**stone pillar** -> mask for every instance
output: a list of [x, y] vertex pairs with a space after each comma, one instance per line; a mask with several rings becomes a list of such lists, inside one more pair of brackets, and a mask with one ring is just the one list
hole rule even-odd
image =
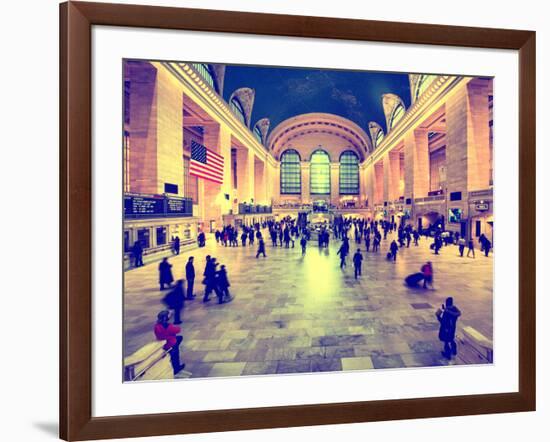
[[272, 165], [268, 162], [266, 162], [267, 172], [267, 197], [269, 202], [273, 202], [276, 204], [278, 204], [280, 197], [280, 170], [279, 165]]
[[152, 194], [157, 194], [157, 69], [148, 62], [126, 62], [126, 80], [130, 82], [129, 115], [128, 129], [131, 160], [129, 174], [129, 192]]
[[[231, 134], [229, 129], [216, 123], [212, 123], [204, 126], [203, 139], [203, 144], [209, 149], [224, 157], [224, 175], [223, 184], [220, 184], [199, 178], [199, 183], [202, 181], [203, 191], [204, 195], [200, 203], [202, 207], [203, 219], [207, 228], [210, 220], [214, 220], [219, 227], [222, 223], [222, 215], [228, 214], [231, 208], [231, 189], [232, 185], [231, 180]], [[227, 200], [225, 195], [229, 195], [230, 200]], [[199, 193], [202, 187], [199, 185]]]
[[399, 198], [400, 165], [399, 152], [390, 151], [383, 157], [383, 172], [384, 176], [383, 183], [383, 197], [384, 201], [392, 202]]
[[157, 188], [156, 193], [164, 193], [164, 183], [174, 184], [178, 186], [178, 195], [184, 196], [183, 151], [183, 92], [180, 84], [173, 75], [164, 69], [159, 69], [157, 76], [157, 103], [156, 107], [157, 115]]
[[256, 204], [260, 204], [264, 205], [268, 203], [266, 193], [266, 169], [264, 160], [259, 159], [255, 157], [254, 170], [254, 200]]
[[363, 163], [359, 167], [359, 179], [360, 199], [359, 204], [364, 206], [366, 201], [369, 197], [368, 198], [367, 181], [367, 170]]
[[429, 191], [429, 179], [430, 175], [429, 158], [428, 133], [427, 129], [417, 129], [406, 134], [404, 141], [404, 162], [404, 182], [405, 180], [404, 194], [405, 198], [418, 198], [427, 196]]
[[310, 162], [303, 160], [305, 161], [301, 161], [301, 200], [302, 204], [311, 204], [310, 183]]
[[[449, 192], [460, 191], [464, 192], [489, 188], [490, 179], [489, 146], [489, 119], [488, 96], [488, 81], [479, 79], [475, 79], [449, 98], [446, 104], [447, 144], [446, 148], [447, 166], [447, 186]], [[463, 195], [463, 200], [467, 199], [467, 195]]]
[[247, 203], [251, 203], [251, 201], [254, 197], [254, 174], [255, 170], [254, 159], [254, 155], [253, 150], [238, 146], [237, 149], [237, 197], [240, 203], [246, 202]]
[[330, 202], [334, 205], [339, 205], [340, 200], [339, 183], [339, 166], [340, 166], [339, 162], [331, 162], [330, 165], [331, 187]]
[[382, 204], [384, 200], [384, 169], [383, 165], [380, 160], [379, 163], [375, 164], [373, 167], [374, 170], [373, 177], [375, 201], [376, 204]]

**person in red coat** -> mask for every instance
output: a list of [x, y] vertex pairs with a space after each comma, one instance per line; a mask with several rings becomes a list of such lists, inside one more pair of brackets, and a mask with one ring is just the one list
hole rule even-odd
[[424, 279], [423, 288], [428, 289], [428, 283], [433, 290], [433, 270], [432, 263], [428, 261], [422, 266], [421, 271], [423, 275]]
[[162, 341], [162, 340], [166, 341], [163, 347], [165, 350], [169, 351], [174, 374], [175, 375], [181, 371], [186, 365], [180, 363], [179, 351], [179, 347], [183, 339], [179, 334], [182, 328], [169, 323], [170, 317], [170, 312], [167, 310], [162, 310], [157, 316], [157, 322], [154, 328], [154, 333], [157, 340]]

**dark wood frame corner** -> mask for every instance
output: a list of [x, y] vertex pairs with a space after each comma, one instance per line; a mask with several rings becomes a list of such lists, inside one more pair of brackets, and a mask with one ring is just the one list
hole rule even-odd
[[[282, 15], [95, 3], [68, 2], [60, 5], [60, 302], [60, 437], [67, 440], [99, 439], [344, 423], [526, 411], [535, 410], [535, 255], [536, 234], [529, 221], [535, 218], [535, 32], [523, 31]], [[91, 221], [92, 184], [91, 179], [91, 30], [93, 25], [104, 25], [305, 37], [506, 49], [519, 51], [519, 146], [520, 198], [519, 237], [521, 243], [531, 245], [519, 248], [519, 392], [479, 395], [277, 407], [92, 418], [91, 265], [92, 236]]]

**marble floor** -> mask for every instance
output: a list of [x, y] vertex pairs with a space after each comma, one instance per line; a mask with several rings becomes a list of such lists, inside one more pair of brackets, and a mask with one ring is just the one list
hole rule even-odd
[[[329, 249], [318, 249], [315, 242], [311, 242], [304, 258], [297, 243], [294, 249], [274, 248], [267, 244], [267, 258], [255, 258], [256, 247], [225, 248], [209, 238], [205, 247], [170, 258], [176, 280], [185, 276], [184, 266], [189, 256], [195, 256], [197, 275], [202, 275], [206, 255], [210, 254], [227, 267], [233, 301], [219, 306], [214, 296], [208, 304], [201, 303], [204, 287], [197, 276], [196, 299], [187, 303], [183, 313], [181, 357], [192, 377], [211, 377], [435, 366], [465, 363], [458, 358], [450, 361], [442, 358], [435, 311], [448, 296], [454, 296], [456, 306], [463, 312], [457, 327], [471, 326], [491, 339], [493, 303], [492, 294], [493, 258], [484, 256], [477, 250], [475, 259], [458, 257], [457, 246], [445, 246], [437, 256], [429, 249], [430, 239], [421, 238], [419, 247], [401, 248], [395, 263], [384, 259], [391, 240], [391, 235], [382, 244], [380, 253], [364, 253], [363, 275], [355, 281], [350, 258], [346, 268], [340, 271], [336, 240], [332, 240]], [[125, 342], [124, 352], [127, 356], [155, 338], [152, 331], [164, 292], [158, 290], [157, 262], [125, 272], [124, 324]], [[412, 289], [404, 285], [403, 280], [408, 274], [418, 271], [426, 260], [433, 261], [435, 290]], [[352, 254], [356, 245], [352, 242]]]

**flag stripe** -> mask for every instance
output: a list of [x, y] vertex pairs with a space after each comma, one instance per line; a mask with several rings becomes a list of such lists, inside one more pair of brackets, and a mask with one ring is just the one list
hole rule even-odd
[[215, 182], [219, 184], [222, 184], [223, 182], [221, 179], [213, 177], [203, 172], [197, 172], [195, 171], [191, 173], [191, 175], [206, 179], [210, 181]]
[[191, 156], [189, 172], [192, 175], [221, 184], [223, 183], [224, 175], [224, 160], [223, 156], [217, 154], [196, 141], [192, 140], [191, 145]]
[[223, 172], [218, 169], [193, 161], [191, 162], [190, 163], [190, 169], [200, 170], [204, 170], [204, 171], [220, 177], [221, 178], [223, 178]]

